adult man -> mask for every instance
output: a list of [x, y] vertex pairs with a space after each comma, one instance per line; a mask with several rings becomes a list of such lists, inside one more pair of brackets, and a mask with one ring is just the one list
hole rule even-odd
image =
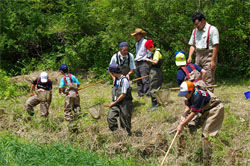
[[[131, 33], [131, 35], [135, 37], [136, 43], [136, 59], [135, 57], [136, 65], [136, 76], [137, 78], [149, 75], [149, 65], [147, 61], [145, 61], [145, 58], [150, 58], [152, 53], [150, 51], [146, 50], [145, 44], [147, 40], [143, 38], [145, 37], [143, 36], [147, 33], [146, 32], [140, 28], [136, 28], [134, 32]], [[149, 77], [147, 77], [137, 81], [138, 89], [138, 96], [141, 97], [145, 95], [149, 95]]]
[[117, 119], [115, 118], [119, 117], [120, 119], [120, 126], [127, 131], [128, 135], [131, 135], [131, 127], [132, 107], [132, 93], [131, 95], [132, 88], [130, 87], [128, 78], [123, 75], [122, 74], [120, 67], [116, 64], [113, 64], [109, 65], [109, 72], [110, 72], [115, 76], [117, 80], [112, 88], [112, 102], [111, 104], [106, 106], [106, 107], [110, 107], [110, 110], [107, 119], [109, 126], [110, 130], [115, 132], [118, 128]]
[[[113, 55], [111, 59], [110, 64], [118, 64], [118, 65], [121, 69], [122, 70], [122, 74], [128, 78], [129, 80], [130, 78], [130, 76], [134, 71], [136, 69], [134, 59], [133, 54], [132, 54], [128, 52], [129, 46], [127, 42], [121, 42], [119, 45], [119, 52]], [[113, 82], [115, 81], [115, 77], [110, 71], [110, 74], [113, 80]]]
[[[191, 63], [193, 54], [195, 50], [196, 54], [196, 58], [195, 63], [199, 66], [206, 70], [207, 74], [206, 79], [206, 84], [211, 85], [215, 83], [214, 77], [217, 61], [217, 57], [219, 46], [219, 33], [216, 27], [213, 26], [207, 23], [205, 18], [203, 14], [199, 13], [195, 13], [192, 19], [192, 20], [196, 27], [193, 31], [190, 39], [189, 44], [190, 45], [188, 63]], [[209, 90], [213, 92], [214, 88], [209, 88]]]
[[[80, 98], [78, 93], [78, 89], [80, 85], [78, 80], [77, 79], [74, 75], [68, 73], [68, 67], [66, 64], [62, 64], [59, 69], [59, 70], [63, 76], [60, 81], [59, 87], [59, 91], [60, 95], [62, 93], [66, 94], [65, 99], [65, 107], [64, 111], [65, 115], [64, 119], [67, 121], [72, 122], [76, 117], [77, 119], [80, 113]], [[75, 117], [73, 113], [77, 113], [75, 115]]]
[[211, 92], [209, 90], [207, 91], [200, 90], [200, 89], [195, 87], [194, 84], [190, 81], [185, 81], [181, 84], [180, 88], [180, 92], [177, 96], [186, 97], [186, 102], [185, 100], [186, 107], [184, 111], [184, 113], [181, 118], [181, 122], [177, 128], [177, 132], [180, 133], [185, 125], [186, 125], [193, 119], [196, 114], [201, 114], [201, 119], [198, 123], [197, 121], [196, 127], [202, 126], [203, 150], [203, 164], [206, 165], [210, 165], [210, 163], [212, 148], [208, 138], [211, 137], [216, 136], [220, 128], [221, 128], [224, 117], [224, 107], [220, 100]]
[[[26, 111], [27, 109], [28, 114], [32, 116], [34, 115], [34, 111], [33, 107], [34, 107], [39, 104], [40, 104], [40, 107], [41, 117], [47, 117], [49, 114], [49, 107], [51, 102], [52, 94], [51, 92], [52, 88], [52, 81], [48, 79], [48, 75], [46, 72], [42, 72], [40, 75], [40, 77], [38, 77], [32, 82], [32, 86], [30, 90], [30, 95], [31, 97], [26, 101], [25, 106]], [[34, 92], [35, 90], [35, 94]]]

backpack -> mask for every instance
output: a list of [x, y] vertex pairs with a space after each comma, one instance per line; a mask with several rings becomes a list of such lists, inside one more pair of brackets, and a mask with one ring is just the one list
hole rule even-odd
[[[77, 93], [78, 95], [78, 87], [76, 83], [73, 83], [72, 76], [71, 74], [67, 74], [69, 75], [64, 75], [63, 79], [64, 79], [66, 86], [65, 94], [66, 93], [67, 94], [71, 91], [73, 91]], [[69, 77], [70, 81], [68, 84], [66, 77]]]

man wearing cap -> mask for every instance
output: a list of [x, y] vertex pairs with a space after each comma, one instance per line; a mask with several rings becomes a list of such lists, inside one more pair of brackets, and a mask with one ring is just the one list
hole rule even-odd
[[[199, 13], [195, 13], [192, 19], [192, 20], [196, 27], [193, 31], [190, 39], [189, 44], [190, 45], [188, 63], [191, 63], [194, 52], [196, 52], [196, 58], [195, 62], [197, 65], [202, 67], [207, 72], [206, 81], [205, 81], [207, 85], [214, 85], [215, 81], [214, 77], [217, 61], [217, 56], [219, 48], [219, 33], [216, 27], [211, 25], [207, 23], [205, 18], [203, 14]], [[213, 92], [214, 88], [208, 88], [209, 90]]]
[[211, 92], [208, 90], [209, 91], [204, 91], [199, 89], [195, 87], [193, 83], [189, 81], [185, 81], [181, 84], [180, 88], [180, 92], [177, 96], [186, 97], [186, 102], [185, 100], [186, 107], [184, 111], [184, 113], [181, 118], [181, 122], [177, 128], [177, 132], [180, 133], [185, 125], [187, 125], [193, 118], [196, 114], [201, 114], [201, 120], [196, 124], [198, 128], [198, 126], [202, 126], [203, 156], [203, 164], [206, 165], [210, 165], [211, 154], [212, 152], [211, 143], [210, 143], [208, 138], [211, 137], [216, 136], [220, 128], [221, 128], [224, 117], [224, 107], [220, 100]]
[[[68, 67], [66, 64], [62, 64], [59, 69], [59, 70], [63, 76], [60, 81], [59, 88], [59, 92], [60, 94], [63, 93], [66, 95], [65, 98], [65, 107], [64, 112], [65, 114], [64, 119], [67, 121], [71, 122], [77, 118], [78, 118], [79, 115], [81, 110], [80, 105], [80, 98], [78, 93], [78, 89], [80, 85], [78, 80], [77, 79], [74, 75], [68, 73]], [[74, 115], [75, 113], [75, 117]]]
[[32, 83], [32, 85], [30, 91], [30, 96], [28, 100], [27, 100], [25, 104], [25, 108], [29, 115], [32, 116], [34, 115], [34, 111], [33, 107], [34, 107], [39, 104], [40, 104], [40, 107], [41, 117], [47, 117], [49, 114], [49, 107], [51, 102], [52, 96], [51, 89], [52, 91], [52, 81], [48, 79], [48, 75], [46, 72], [42, 72], [40, 75], [40, 77], [37, 77]]
[[109, 67], [109, 72], [110, 72], [115, 76], [117, 80], [115, 84], [112, 88], [112, 102], [110, 105], [106, 105], [106, 107], [110, 107], [110, 111], [109, 111], [107, 119], [109, 127], [111, 131], [116, 131], [118, 128], [117, 119], [115, 118], [119, 117], [120, 119], [120, 126], [124, 129], [125, 129], [129, 136], [131, 135], [131, 128], [132, 108], [132, 93], [131, 95], [132, 88], [130, 87], [128, 78], [123, 75], [122, 74], [120, 67], [116, 64], [110, 64]]
[[149, 91], [151, 98], [152, 103], [152, 107], [147, 110], [150, 111], [154, 111], [158, 107], [161, 105], [157, 102], [155, 93], [161, 88], [163, 79], [163, 76], [161, 68], [163, 62], [163, 58], [159, 48], [157, 48], [154, 46], [154, 42], [151, 40], [147, 40], [145, 44], [146, 49], [153, 53], [153, 59], [145, 58], [146, 61], [150, 63], [151, 68], [150, 69], [150, 86]]
[[187, 65], [186, 58], [184, 52], [180, 51], [179, 51], [175, 53], [175, 58], [176, 66], [180, 67], [179, 68], [177, 72], [177, 84], [180, 86], [183, 81], [188, 80], [194, 83], [196, 87], [197, 86], [198, 86], [204, 90], [206, 89], [206, 85], [204, 81], [205, 81], [206, 77], [206, 71], [200, 67], [195, 64], [189, 63]]
[[[133, 54], [132, 54], [128, 52], [129, 48], [129, 46], [127, 42], [121, 42], [119, 45], [119, 52], [113, 55], [111, 59], [110, 64], [118, 64], [118, 65], [121, 69], [122, 70], [122, 74], [128, 78], [129, 80], [130, 78], [130, 76], [134, 71], [136, 69], [134, 59]], [[115, 80], [115, 76], [110, 73], [111, 76], [113, 80], [113, 83]]]
[[[132, 36], [134, 36], [136, 41], [137, 41], [135, 47], [136, 45], [136, 59], [135, 57], [136, 65], [136, 77], [139, 78], [144, 76], [149, 75], [149, 65], [145, 58], [150, 58], [152, 54], [150, 51], [146, 50], [145, 44], [147, 40], [143, 38], [145, 37], [143, 36], [147, 33], [146, 32], [140, 28], [136, 28], [134, 32], [131, 33]], [[146, 95], [144, 94], [149, 95], [149, 78], [147, 77], [137, 81], [138, 89], [138, 96], [140, 97]]]

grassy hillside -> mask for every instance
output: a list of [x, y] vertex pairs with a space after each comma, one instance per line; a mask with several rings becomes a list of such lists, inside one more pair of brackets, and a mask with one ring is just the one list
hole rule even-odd
[[[0, 101], [1, 106], [6, 114], [0, 115], [0, 131], [4, 131], [13, 134], [15, 137], [7, 137], [0, 141], [0, 148], [8, 147], [1, 151], [3, 157], [0, 160], [1, 165], [11, 164], [23, 165], [14, 158], [21, 158], [11, 146], [13, 146], [17, 149], [22, 148], [28, 154], [34, 150], [38, 161], [43, 161], [47, 159], [43, 156], [51, 157], [48, 162], [52, 161], [53, 156], [63, 159], [57, 165], [68, 165], [67, 162], [75, 163], [77, 165], [106, 165], [104, 164], [98, 164], [99, 161], [105, 163], [109, 159], [114, 159], [114, 155], [119, 155], [124, 161], [115, 162], [110, 164], [117, 165], [136, 165], [131, 158], [136, 158], [139, 165], [156, 165], [162, 160], [175, 134], [169, 134], [177, 125], [184, 107], [184, 98], [177, 97], [177, 91], [171, 91], [168, 103], [166, 107], [162, 107], [153, 112], [147, 112], [146, 110], [151, 104], [150, 98], [137, 98], [136, 88], [136, 84], [132, 84], [133, 89], [134, 107], [132, 121], [132, 130], [133, 134], [130, 138], [125, 133], [121, 131], [115, 134], [109, 131], [106, 116], [109, 108], [105, 108], [105, 115], [97, 120], [92, 118], [88, 112], [87, 108], [101, 101], [107, 104], [111, 102], [111, 85], [107, 84], [99, 84], [80, 91], [82, 112], [87, 113], [84, 117], [73, 123], [78, 126], [78, 132], [73, 133], [68, 130], [68, 122], [64, 122], [64, 114], [63, 110], [64, 102], [64, 97], [58, 94], [56, 84], [53, 88], [53, 100], [51, 105], [49, 119], [40, 118], [39, 105], [35, 109], [35, 115], [29, 122], [27, 119], [27, 114], [22, 108], [28, 96], [22, 96], [5, 101]], [[213, 155], [213, 165], [245, 165], [249, 164], [250, 139], [249, 122], [250, 118], [249, 114], [250, 102], [244, 98], [243, 92], [250, 90], [250, 80], [237, 83], [220, 83], [214, 93], [221, 99], [225, 106], [225, 118], [222, 127], [218, 136], [212, 140], [214, 146]], [[186, 147], [183, 150], [183, 154], [179, 155], [177, 143], [175, 143], [168, 158], [169, 165], [199, 165], [201, 162], [201, 130], [193, 135], [187, 135]], [[93, 162], [89, 164], [83, 164], [85, 154], [85, 150], [96, 153], [90, 154], [90, 158], [93, 158]], [[64, 156], [72, 152], [74, 154], [82, 154], [77, 156], [75, 160], [67, 160]], [[102, 155], [105, 161], [101, 161], [95, 157], [95, 154]], [[16, 137], [22, 138], [26, 143], [17, 141]], [[25, 164], [32, 164], [33, 160], [25, 160]], [[87, 80], [80, 80], [83, 85], [88, 84]], [[164, 88], [169, 87], [174, 85], [167, 84]], [[40, 143], [38, 145], [32, 142]], [[38, 164], [34, 161], [34, 165]]]

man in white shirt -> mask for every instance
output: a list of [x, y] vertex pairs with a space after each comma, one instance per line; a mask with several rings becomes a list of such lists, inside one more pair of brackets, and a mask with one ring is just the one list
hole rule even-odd
[[[206, 81], [205, 81], [207, 85], [214, 85], [215, 81], [214, 77], [217, 61], [217, 57], [219, 46], [219, 33], [216, 27], [213, 26], [207, 23], [205, 18], [203, 14], [199, 13], [195, 13], [192, 19], [192, 20], [196, 28], [193, 30], [189, 43], [190, 46], [189, 53], [188, 63], [191, 63], [194, 52], [196, 52], [196, 57], [195, 64], [203, 68], [207, 73], [206, 77]], [[213, 92], [214, 88], [208, 88], [209, 90]]]
[[[144, 34], [145, 36], [146, 32], [140, 28], [136, 28], [134, 32], [131, 33], [132, 36], [134, 36], [137, 42], [136, 43], [136, 56], [135, 60], [136, 62], [136, 78], [142, 77], [148, 75], [149, 75], [149, 71], [150, 71], [148, 62], [144, 59], [147, 58], [151, 58], [152, 53], [145, 48], [146, 39], [144, 39]], [[149, 95], [149, 77], [147, 77], [137, 81], [138, 89], [138, 96], [140, 97], [145, 95]]]

